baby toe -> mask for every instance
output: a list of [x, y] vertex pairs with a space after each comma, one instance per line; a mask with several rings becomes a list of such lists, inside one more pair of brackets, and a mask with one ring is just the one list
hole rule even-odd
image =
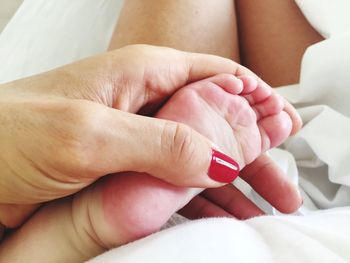
[[257, 116], [257, 120], [259, 120], [268, 116], [277, 114], [281, 112], [285, 106], [283, 98], [279, 95], [274, 93], [270, 96], [265, 100], [259, 103], [254, 105], [253, 108]]
[[231, 74], [219, 74], [215, 76], [210, 78], [209, 78], [203, 81], [208, 81], [213, 83], [215, 84], [227, 92], [234, 95], [240, 94], [244, 88], [244, 84], [242, 80]]
[[240, 93], [245, 94], [249, 94], [251, 93], [259, 87], [257, 79], [252, 76], [244, 75], [243, 76], [239, 76], [238, 79], [240, 79], [243, 83], [243, 91]]
[[263, 101], [267, 99], [272, 93], [272, 88], [268, 85], [264, 83], [259, 83], [257, 87], [254, 91], [249, 94], [244, 96], [248, 101], [250, 105], [254, 105]]
[[284, 142], [288, 137], [291, 131], [292, 127], [292, 122], [290, 116], [285, 112], [283, 111], [278, 114], [274, 115], [261, 119], [258, 123], [259, 128], [261, 136], [261, 148], [262, 152], [266, 151], [269, 149], [277, 146]]

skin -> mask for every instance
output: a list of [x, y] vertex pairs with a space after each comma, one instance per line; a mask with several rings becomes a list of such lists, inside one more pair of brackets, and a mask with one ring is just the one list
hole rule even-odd
[[[156, 31], [164, 20], [162, 21], [158, 15], [158, 11], [155, 16], [154, 10], [147, 12], [154, 17], [153, 26], [148, 29], [147, 35], [151, 37], [154, 44], [160, 44], [164, 43], [169, 46], [177, 47], [181, 49], [198, 51], [194, 48], [198, 47], [198, 42], [201, 43], [200, 47], [200, 51], [203, 52], [222, 55], [239, 61], [237, 34], [236, 26], [231, 27], [231, 31], [229, 30], [230, 26], [226, 27], [226, 25], [231, 25], [236, 23], [236, 19], [225, 19], [229, 16], [235, 18], [234, 5], [228, 1], [222, 1], [223, 7], [228, 11], [226, 16], [215, 15], [219, 14], [220, 8], [216, 9], [202, 1], [199, 6], [203, 7], [199, 13], [205, 13], [209, 9], [214, 14], [210, 24], [215, 26], [202, 31], [208, 34], [201, 34], [201, 41], [196, 41], [198, 36], [196, 28], [186, 31], [189, 24], [182, 22], [187, 27], [173, 27], [173, 34], [163, 34], [165, 31]], [[268, 200], [272, 200], [279, 196], [281, 210], [292, 211], [296, 206], [287, 201], [279, 191], [269, 191], [271, 184], [273, 190], [283, 185], [283, 180], [275, 180], [281, 175], [281, 171], [271, 161], [267, 156], [263, 155], [251, 165], [241, 172], [241, 176], [245, 178], [254, 185], [260, 184], [264, 186], [259, 188], [265, 195]], [[239, 198], [244, 201], [241, 195], [229, 186], [224, 186], [220, 191], [223, 198], [221, 201], [214, 197], [218, 196], [216, 190], [208, 190], [202, 197], [198, 197], [193, 200], [188, 207], [187, 211], [191, 211], [191, 213], [186, 212], [188, 216], [195, 218], [205, 215], [216, 215], [219, 211], [231, 216], [234, 212], [228, 213], [236, 206], [232, 205], [227, 206], [225, 200]], [[270, 43], [269, 46], [275, 44], [274, 48], [279, 48], [285, 51], [280, 54], [293, 54], [290, 58], [294, 58], [296, 53], [300, 58], [301, 50], [305, 50], [306, 47], [321, 38], [318, 34], [317, 38], [310, 37], [310, 25], [302, 18], [302, 22], [298, 24], [298, 28], [307, 29], [306, 31], [300, 30], [303, 34], [295, 35], [295, 31], [289, 32], [290, 40], [289, 44], [294, 42], [299, 37], [298, 43], [302, 43], [301, 48], [298, 45], [297, 53], [290, 52], [293, 45], [281, 45], [277, 38], [271, 38], [267, 37], [263, 41], [267, 43], [271, 39], [275, 41]], [[121, 29], [121, 36], [119, 39], [112, 41], [111, 47], [125, 44], [126, 43], [146, 43], [149, 41], [145, 39], [145, 34], [137, 34], [139, 30], [136, 25], [134, 30], [130, 34], [137, 36], [127, 42], [123, 41], [129, 37], [125, 27]], [[244, 1], [238, 1], [238, 9], [241, 14], [239, 24], [245, 23], [251, 25], [246, 27], [243, 33], [252, 36], [251, 31], [256, 33], [255, 27], [257, 27], [254, 23], [242, 22], [244, 16], [249, 22], [250, 12], [244, 12], [244, 9], [251, 8], [251, 11], [254, 11], [254, 5], [248, 3], [246, 7]], [[0, 205], [0, 211], [9, 211], [14, 212], [15, 218], [22, 218], [17, 224], [34, 208], [30, 205]], [[283, 78], [283, 76], [294, 81], [299, 73], [298, 68], [294, 66], [280, 75], [275, 74], [271, 74], [271, 79], [267, 80], [275, 86], [286, 83], [285, 80], [273, 82], [275, 78]], [[179, 16], [181, 12], [174, 12], [174, 7], [167, 9], [167, 4], [164, 0], [160, 6], [164, 16], [168, 18], [170, 11], [177, 14], [170, 19], [174, 21], [179, 21]], [[253, 58], [250, 67], [254, 68], [257, 63], [265, 66], [259, 67], [269, 73], [274, 72], [269, 67], [270, 63], [268, 64], [260, 58], [256, 59]], [[212, 36], [217, 36], [213, 39], [220, 39], [220, 34], [224, 35], [233, 31], [229, 38], [222, 38], [226, 41], [220, 41], [220, 48], [214, 46], [219, 41], [205, 41]], [[127, 25], [127, 19], [134, 21], [140, 21], [142, 25], [146, 17], [148, 20], [151, 16], [146, 14], [138, 20], [134, 19], [133, 15], [125, 16], [126, 20], [125, 25]], [[197, 20], [199, 25], [204, 25], [198, 17], [193, 21], [192, 16], [181, 16], [192, 25]], [[181, 45], [183, 37], [176, 40], [176, 35], [184, 32], [188, 43], [185, 48]], [[248, 56], [255, 53], [241, 51], [241, 55], [244, 56], [243, 63], [248, 63]], [[277, 1], [269, 1], [270, 9], [279, 9], [281, 5], [276, 5]], [[187, 10], [190, 13], [192, 9], [187, 6], [185, 1], [181, 1], [182, 12]], [[271, 179], [264, 182], [258, 182], [256, 175], [264, 176]], [[300, 127], [300, 121], [294, 121], [293, 132], [296, 132]], [[283, 13], [289, 15], [293, 13], [290, 8], [283, 8]], [[300, 12], [298, 16], [288, 16], [294, 21], [300, 21]], [[260, 15], [260, 22], [264, 17], [264, 13], [255, 11], [255, 16]], [[287, 23], [285, 23], [277, 30], [289, 30], [284, 26], [291, 26]], [[132, 3], [137, 7], [141, 1], [127, 1]], [[292, 10], [295, 10], [295, 4], [291, 1], [287, 1], [288, 5], [293, 4]], [[217, 30], [218, 21], [225, 21], [219, 25], [220, 30]], [[266, 51], [267, 56], [272, 54], [271, 49]], [[191, 42], [194, 35], [196, 35], [196, 40]], [[214, 29], [222, 33], [215, 34]], [[300, 42], [300, 37], [307, 40]], [[15, 220], [6, 220], [9, 222], [15, 222]], [[291, 108], [287, 106], [288, 110], [292, 112]], [[294, 62], [301, 63], [295, 59]], [[277, 25], [273, 21], [272, 25]], [[242, 32], [240, 32], [240, 39], [242, 35]], [[255, 41], [248, 42], [247, 45]], [[292, 7], [286, 5], [283, 7]], [[265, 73], [259, 73], [265, 76]]]
[[300, 69], [302, 57], [307, 47], [323, 40], [323, 38], [308, 22], [296, 4], [294, 0], [268, 0], [264, 1], [246, 0], [236, 0], [238, 30], [239, 34], [239, 40], [241, 63], [253, 71], [273, 87], [277, 87], [299, 82]]
[[[284, 1], [270, 0], [268, 2], [244, 1], [220, 0], [216, 1], [204, 0], [193, 1], [141, 0], [129, 0], [124, 2], [123, 8], [110, 44], [110, 50], [129, 44], [141, 43], [172, 47], [183, 50], [220, 55], [248, 65], [269, 81], [274, 86], [285, 85], [298, 80], [301, 57], [306, 48], [323, 38], [309, 25], [293, 0]], [[268, 156], [263, 154], [246, 168], [241, 171], [241, 176], [252, 183], [257, 181], [264, 186], [263, 195], [270, 201], [279, 199], [277, 206], [279, 210], [288, 213], [293, 212], [301, 205], [301, 200], [295, 200], [285, 197], [276, 189], [283, 189], [285, 177], [282, 171]], [[185, 216], [196, 218], [215, 216], [223, 211], [232, 215], [232, 211], [237, 211], [235, 203], [229, 201], [233, 199], [242, 201], [242, 208], [255, 206], [229, 184], [222, 188], [206, 191], [188, 204], [181, 212]], [[302, 123], [300, 119], [292, 117], [293, 123], [292, 136], [301, 128]], [[293, 112], [293, 107], [285, 101], [285, 112]], [[270, 179], [262, 182], [257, 178], [263, 178]], [[244, 213], [251, 217], [259, 214]], [[219, 201], [215, 196], [224, 196]], [[265, 27], [271, 28], [267, 33]], [[234, 204], [228, 207], [228, 203]], [[211, 211], [204, 213], [200, 211]]]
[[149, 44], [167, 46], [186, 51], [213, 54], [229, 58], [249, 68], [273, 87], [297, 83], [299, 79], [301, 59], [307, 47], [324, 39], [308, 22], [297, 6], [294, 0], [287, 0], [283, 1], [277, 0], [258, 1], [252, 0], [219, 0], [215, 1], [205, 0], [190, 1], [182, 0], [177, 1], [159, 0], [144, 1], [140, 0], [127, 0], [124, 5], [110, 44], [110, 50], [130, 44]]
[[161, 0], [151, 0], [147, 1], [137, 0], [129, 0], [124, 2], [124, 6], [122, 10], [110, 44], [110, 50], [116, 49], [129, 44], [142, 43], [155, 45], [172, 47], [181, 50], [202, 53], [213, 54], [232, 59], [239, 63], [239, 53], [234, 1], [230, 0], [198, 0], [194, 1], [180, 0], [175, 1]]
[[[95, 185], [84, 190], [73, 198], [66, 199], [52, 203], [42, 208], [29, 222], [6, 241], [0, 249], [1, 260], [15, 262], [19, 262], [25, 258], [30, 258], [32, 262], [36, 262], [49, 252], [51, 261], [75, 261], [79, 262], [95, 256], [105, 250], [134, 240], [158, 230], [168, 219], [172, 214], [186, 203], [197, 193], [194, 189], [177, 187], [146, 174], [128, 173], [112, 175], [100, 181]], [[262, 91], [256, 80], [250, 77], [244, 77], [242, 81], [232, 75], [222, 74], [208, 79], [193, 83], [174, 94], [155, 116], [158, 118], [171, 120], [187, 124], [216, 143], [244, 167], [264, 151], [281, 143], [290, 133], [292, 126], [292, 121], [288, 114], [283, 111], [283, 100], [267, 90]], [[296, 190], [292, 184], [284, 187], [291, 196], [299, 196]], [[249, 96], [255, 99], [250, 105], [245, 98]], [[211, 115], [211, 119], [199, 118], [203, 115]], [[16, 247], [24, 247], [19, 256]], [[37, 232], [40, 225], [41, 232]], [[162, 200], [161, 206], [158, 200]], [[37, 247], [42, 248], [38, 252]]]
[[[148, 171], [174, 184], [204, 187], [213, 187], [223, 185], [209, 179], [206, 173], [209, 166], [211, 152], [213, 147], [211, 142], [187, 126], [131, 114], [136, 112], [149, 103], [155, 105], [160, 104], [180, 88], [188, 83], [221, 73], [253, 74], [245, 68], [229, 60], [213, 56], [186, 53], [166, 48], [159, 48], [148, 46], [132, 46], [78, 62], [44, 74], [2, 85], [0, 90], [1, 126], [2, 149], [0, 159], [2, 190], [0, 194], [0, 222], [7, 227], [14, 227], [22, 223], [38, 204], [75, 193], [104, 175], [115, 172], [132, 170], [142, 172]], [[193, 166], [186, 165], [187, 172], [174, 168], [172, 172], [166, 162], [188, 162], [189, 157]], [[174, 146], [169, 154], [162, 147], [167, 140]], [[197, 146], [198, 152], [186, 152], [192, 143]], [[157, 138], [164, 136], [164, 144], [159, 145]], [[148, 136], [143, 127], [149, 127], [149, 133], [158, 136]], [[149, 150], [139, 152], [140, 143]], [[191, 140], [184, 144], [182, 143], [191, 133]], [[159, 156], [163, 156], [165, 160], [159, 163]], [[177, 151], [182, 144], [181, 156]], [[56, 153], [48, 158], [47, 152]], [[132, 137], [139, 138], [140, 142], [135, 141]], [[145, 73], [135, 75], [135, 71]], [[26, 173], [26, 181], [21, 175]], [[257, 79], [258, 83], [262, 85], [261, 80]], [[20, 115], [17, 108], [21, 107]], [[17, 162], [23, 164], [18, 167]], [[179, 156], [175, 158], [172, 154]]]

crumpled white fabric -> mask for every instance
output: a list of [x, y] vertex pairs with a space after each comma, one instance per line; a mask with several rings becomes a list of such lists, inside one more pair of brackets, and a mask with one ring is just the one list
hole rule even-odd
[[[296, 0], [309, 22], [327, 39], [310, 47], [305, 54], [302, 65], [301, 79], [299, 84], [281, 88], [277, 91], [295, 104], [299, 109], [305, 124], [301, 132], [291, 139], [281, 149], [271, 150], [271, 155], [293, 180], [300, 185], [304, 198], [304, 204], [299, 213], [306, 216], [280, 216], [255, 218], [244, 222], [227, 219], [210, 219], [181, 224], [141, 240], [110, 251], [91, 261], [94, 262], [243, 262], [350, 262], [350, 226], [350, 134], [350, 43], [350, 18], [348, 14], [350, 3], [346, 0]], [[59, 0], [26, 0], [0, 36], [0, 83], [42, 72], [62, 65], [106, 50], [121, 4], [121, 0]], [[244, 191], [267, 212], [276, 214], [275, 210], [250, 189], [243, 185]], [[343, 207], [340, 209], [329, 209], [334, 207]]]
[[350, 82], [350, 18], [348, 12], [350, 5], [349, 1], [320, 1], [309, 0], [305, 1], [296, 1], [309, 19], [327, 38], [323, 41], [308, 48], [303, 58], [300, 84], [295, 86], [282, 88], [278, 91], [297, 106], [305, 124], [302, 130], [285, 144], [285, 149], [293, 154], [298, 166], [300, 186], [316, 207], [320, 209], [350, 205]]
[[160, 263], [167, 262], [176, 262], [189, 263], [198, 262], [205, 263], [218, 262], [227, 263], [231, 262], [250, 263], [280, 262], [287, 263], [303, 262], [307, 263], [312, 262], [323, 263], [350, 262], [349, 244], [350, 240], [350, 228], [344, 228], [349, 222], [350, 211], [334, 211], [324, 214], [310, 215], [306, 217], [289, 216], [285, 217], [264, 217], [251, 219], [244, 222], [236, 220], [220, 218], [200, 220], [189, 222], [167, 229], [141, 240], [110, 251], [90, 261], [92, 263], [98, 263], [121, 262], [125, 263], [144, 262]]
[[[286, 98], [296, 106], [303, 119], [304, 126], [298, 134], [290, 139], [281, 147], [286, 150], [274, 150], [270, 151], [274, 159], [278, 158], [278, 162], [281, 166], [294, 181], [298, 181], [304, 198], [304, 204], [298, 214], [307, 214], [311, 211], [336, 207], [350, 206], [350, 155], [350, 76], [349, 72], [350, 68], [350, 18], [348, 12], [350, 8], [350, 2], [345, 0], [330, 1], [326, 0], [296, 0], [297, 3], [310, 23], [324, 36], [325, 40], [309, 47], [303, 56], [300, 83], [279, 88], [277, 92]], [[260, 198], [255, 192], [251, 190], [247, 194], [267, 212], [274, 214], [279, 213]], [[291, 153], [293, 158], [289, 159]]]

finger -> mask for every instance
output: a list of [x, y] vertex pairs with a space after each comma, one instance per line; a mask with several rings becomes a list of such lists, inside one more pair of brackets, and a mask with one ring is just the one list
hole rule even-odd
[[234, 217], [234, 216], [215, 204], [209, 201], [203, 197], [199, 195], [195, 197], [185, 206], [185, 207], [178, 211], [178, 213], [189, 219], [198, 219], [202, 218], [219, 217]]
[[[212, 55], [182, 52], [179, 54], [185, 55], [183, 60], [180, 62], [185, 62], [183, 66], [187, 71], [185, 76], [179, 76], [178, 84], [171, 91], [170, 95], [189, 83], [196, 82], [204, 79], [212, 81], [230, 93], [235, 94], [239, 94], [243, 88], [242, 81], [231, 73], [236, 72], [237, 68], [242, 66], [228, 59]], [[164, 101], [164, 98], [159, 98], [159, 94], [153, 93], [149, 95], [148, 100], [153, 102], [149, 102], [139, 110], [139, 114], [147, 116], [152, 116], [161, 106]], [[242, 78], [246, 80], [247, 84], [251, 87], [252, 80], [248, 80], [247, 75]], [[171, 50], [174, 52], [178, 55], [178, 50]], [[216, 76], [212, 79], [209, 77]], [[222, 79], [221, 77], [216, 75], [222, 75]], [[168, 47], [166, 51], [169, 51]]]
[[[218, 74], [213, 77], [205, 79], [205, 85], [208, 85], [208, 83], [215, 84], [227, 92], [231, 94], [236, 95], [241, 93], [244, 88], [245, 93], [250, 90], [255, 89], [251, 83], [257, 82], [252, 78], [247, 78], [249, 77], [244, 78], [246, 83], [243, 86], [243, 81], [231, 74]], [[138, 114], [146, 116], [151, 116], [155, 114], [156, 110], [157, 110], [162, 106], [158, 103], [150, 103], [143, 107], [142, 107]], [[191, 88], [197, 89], [201, 87], [201, 81], [197, 81], [194, 87]], [[192, 85], [190, 83], [187, 87]]]
[[[85, 136], [87, 141], [80, 142], [83, 162], [92, 177], [97, 178], [106, 174], [127, 171], [145, 172], [175, 185], [182, 186], [203, 188], [220, 186], [233, 180], [237, 177], [239, 171], [238, 164], [228, 156], [217, 151], [215, 145], [206, 138], [186, 125], [170, 121], [136, 115], [101, 106], [96, 104], [93, 110], [89, 106], [91, 113], [89, 127], [81, 127], [89, 132], [89, 136]], [[95, 163], [92, 170], [91, 163]]]
[[220, 188], [214, 189], [208, 189], [204, 191], [201, 195], [213, 203], [220, 207], [226, 211], [230, 214], [239, 219], [246, 219], [257, 216], [264, 215], [264, 212], [259, 208], [241, 192], [235, 187], [231, 183]]
[[243, 179], [258, 193], [273, 206], [280, 211], [284, 213], [291, 213], [297, 210], [302, 205], [302, 199], [297, 187], [273, 161], [270, 157], [265, 154], [263, 154], [251, 164], [247, 166], [241, 171], [240, 176]]
[[[187, 83], [193, 82], [213, 76], [219, 74], [223, 73], [232, 74], [236, 76], [241, 75], [251, 75], [257, 78], [256, 75], [251, 72], [247, 69], [232, 60], [213, 55], [202, 54], [194, 53], [190, 53], [184, 52], [187, 62], [188, 67], [187, 76], [188, 74]], [[245, 72], [249, 74], [237, 74], [237, 72], [241, 73]]]

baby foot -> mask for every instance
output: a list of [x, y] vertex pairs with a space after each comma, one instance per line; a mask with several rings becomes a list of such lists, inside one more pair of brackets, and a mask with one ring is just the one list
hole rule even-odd
[[[242, 77], [241, 80], [231, 75], [224, 74], [194, 83], [178, 91], [162, 108], [155, 117], [181, 122], [190, 126], [210, 139], [238, 162], [241, 168], [250, 163], [263, 152], [281, 143], [289, 136], [292, 126], [291, 120], [288, 114], [282, 111], [284, 105], [281, 98], [273, 94], [268, 87], [259, 87], [254, 79], [249, 77]], [[122, 244], [136, 239], [156, 231], [169, 219], [171, 215], [191, 200], [194, 195], [198, 194], [198, 190], [176, 187], [146, 174], [129, 173], [114, 175], [103, 179], [95, 190], [97, 194], [96, 200], [101, 199], [102, 203], [101, 210], [91, 216], [94, 232], [98, 234], [99, 240], [105, 240], [109, 246]], [[105, 222], [95, 219], [95, 215], [103, 213]]]
[[[261, 153], [282, 143], [288, 136], [291, 130], [292, 124], [288, 114], [282, 111], [284, 105], [282, 100], [278, 95], [271, 93], [271, 89], [263, 87], [257, 90], [257, 84], [253, 78], [249, 77], [244, 77], [240, 80], [231, 75], [223, 74], [190, 85], [182, 89], [175, 94], [171, 98], [158, 113], [155, 117], [180, 122], [188, 125], [216, 143], [223, 151], [227, 153], [240, 164], [241, 169], [261, 155]], [[236, 94], [247, 94], [244, 96], [239, 96]]]

